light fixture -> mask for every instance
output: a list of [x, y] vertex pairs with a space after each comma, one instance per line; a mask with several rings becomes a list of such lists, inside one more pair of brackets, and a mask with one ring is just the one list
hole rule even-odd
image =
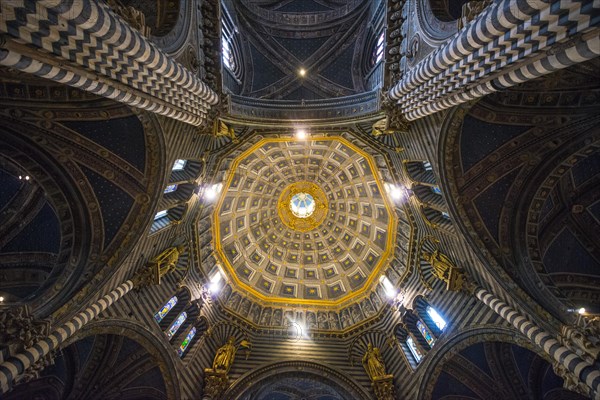
[[223, 183], [217, 183], [219, 184], [214, 184], [206, 188], [205, 192], [204, 193], [204, 198], [210, 201], [215, 199], [221, 190], [223, 185], [221, 184]]
[[297, 129], [295, 135], [297, 139], [302, 140], [306, 139], [307, 138], [307, 134], [306, 130], [302, 129]]
[[380, 283], [383, 285], [386, 295], [391, 299], [395, 298], [398, 294], [396, 289], [387, 276], [383, 275], [380, 278]]
[[567, 312], [574, 313], [576, 313], [580, 315], [584, 315], [586, 313], [586, 309], [583, 307], [579, 307], [581, 308], [571, 308], [567, 309]]
[[0, 296], [0, 302], [4, 302], [4, 297]]
[[208, 288], [211, 293], [216, 294], [220, 290], [221, 286], [221, 282], [223, 278], [220, 268], [217, 268], [216, 272], [214, 273], [210, 279], [210, 282]]
[[385, 182], [387, 183], [384, 183], [384, 187], [390, 196], [393, 201], [399, 201], [403, 199], [405, 197], [406, 193], [406, 189], [405, 189], [401, 186], [389, 183]]
[[304, 77], [306, 75], [306, 71], [305, 69], [301, 67], [298, 71], [299, 76]]

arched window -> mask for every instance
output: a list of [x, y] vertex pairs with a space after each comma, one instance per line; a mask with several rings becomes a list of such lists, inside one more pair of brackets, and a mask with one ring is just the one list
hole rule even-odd
[[172, 171], [180, 171], [184, 169], [187, 163], [187, 160], [181, 159], [177, 159], [174, 163], [172, 169]]
[[432, 166], [430, 162], [426, 160], [403, 160], [403, 165], [408, 177], [413, 183], [430, 185], [437, 185], [437, 181], [435, 176], [433, 170]]
[[154, 218], [155, 222], [156, 221], [164, 217], [167, 217], [168, 213], [168, 210], [162, 210], [158, 212], [157, 212]]
[[187, 314], [186, 312], [182, 312], [169, 328], [166, 332], [166, 334], [169, 340], [172, 338], [187, 318]]
[[178, 354], [181, 358], [196, 334], [196, 328], [192, 327], [190, 331], [188, 333], [178, 349]]
[[151, 234], [156, 232], [173, 224], [179, 223], [182, 219], [184, 215], [187, 208], [187, 203], [185, 204], [180, 204], [176, 206], [164, 209], [156, 213], [150, 231]]
[[177, 184], [170, 184], [172, 185], [168, 185], [164, 190], [164, 194], [171, 193], [177, 190]]
[[398, 342], [402, 351], [401, 353], [404, 359], [412, 369], [416, 369], [425, 354], [425, 351], [415, 338], [406, 325], [401, 325], [396, 326], [395, 333], [396, 339]]
[[426, 310], [428, 315], [435, 324], [439, 329], [440, 331], [444, 330], [447, 324], [443, 317], [432, 307], [431, 306], [427, 306]]
[[406, 344], [410, 352], [413, 357], [415, 362], [418, 364], [422, 360], [423, 356], [422, 352], [420, 350], [413, 339], [411, 335], [408, 335], [406, 340]]
[[419, 331], [427, 343], [430, 347], [433, 347], [435, 340], [435, 339], [432, 333], [426, 325], [421, 320], [417, 320], [416, 322], [416, 326]]
[[178, 300], [177, 296], [173, 296], [164, 306], [161, 310], [156, 313], [154, 317], [157, 323], [160, 323], [163, 319], [173, 307], [177, 304]]
[[385, 33], [386, 32], [382, 31], [379, 36], [373, 50], [371, 64], [373, 66], [377, 64], [381, 61], [382, 61], [384, 56], [385, 40]]
[[230, 70], [234, 70], [235, 66], [233, 54], [230, 43], [231, 38], [223, 32], [222, 41], [222, 58], [224, 66]]

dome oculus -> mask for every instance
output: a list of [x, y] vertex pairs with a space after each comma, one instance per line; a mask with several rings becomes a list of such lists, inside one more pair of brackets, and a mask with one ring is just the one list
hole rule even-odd
[[313, 197], [307, 193], [301, 192], [293, 195], [290, 204], [290, 209], [295, 216], [299, 218], [306, 218], [311, 216], [315, 210], [315, 201]]

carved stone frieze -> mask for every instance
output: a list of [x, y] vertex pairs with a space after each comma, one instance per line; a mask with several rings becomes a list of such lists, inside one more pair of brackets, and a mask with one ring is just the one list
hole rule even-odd
[[395, 101], [391, 99], [386, 95], [383, 95], [381, 101], [381, 109], [385, 112], [387, 120], [385, 125], [384, 132], [387, 133], [395, 132], [404, 133], [408, 132], [409, 128], [409, 122], [403, 114], [401, 109]]
[[56, 352], [52, 352], [41, 358], [34, 363], [28, 368], [20, 375], [15, 378], [14, 383], [16, 385], [23, 383], [29, 382], [36, 379], [40, 378], [42, 371], [49, 366], [54, 365], [54, 361], [56, 356]]
[[566, 389], [582, 395], [588, 397], [591, 395], [591, 391], [589, 387], [577, 377], [572, 373], [564, 366], [558, 362], [553, 363], [553, 369], [556, 375], [565, 380], [563, 386]]
[[393, 375], [387, 375], [385, 376], [375, 378], [372, 384], [377, 400], [395, 400], [394, 392]]
[[143, 12], [131, 6], [126, 6], [122, 4], [120, 0], [106, 0], [107, 4], [110, 6], [113, 11], [121, 17], [133, 28], [139, 31], [143, 36], [149, 37], [151, 32], [151, 28], [146, 25], [145, 16]]
[[483, 10], [489, 6], [493, 2], [490, 0], [475, 0], [471, 1], [467, 1], [462, 7], [462, 13], [461, 18], [457, 20], [459, 30], [475, 19]]
[[571, 350], [583, 359], [592, 364], [599, 358], [600, 352], [600, 318], [596, 317], [589, 320], [584, 317], [581, 317], [582, 322], [580, 322], [578, 327], [573, 327], [565, 325], [562, 326], [558, 339], [563, 345]]
[[50, 322], [47, 320], [41, 321], [35, 320], [34, 316], [31, 314], [28, 306], [23, 306], [0, 311], [0, 343], [11, 345], [17, 345], [17, 350], [21, 350], [32, 346], [38, 341], [48, 335], [50, 330]]
[[216, 371], [211, 368], [207, 368], [205, 371], [205, 381], [203, 399], [208, 400], [219, 400], [229, 385], [229, 379], [226, 371], [222, 371], [220, 370]]

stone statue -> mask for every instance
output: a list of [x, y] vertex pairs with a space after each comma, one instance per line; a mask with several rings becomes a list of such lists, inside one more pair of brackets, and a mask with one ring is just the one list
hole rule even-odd
[[157, 284], [160, 284], [160, 279], [168, 273], [177, 270], [177, 265], [179, 258], [185, 249], [183, 245], [178, 246], [170, 247], [165, 250], [149, 262], [150, 265], [155, 267], [157, 275]]
[[362, 362], [364, 368], [367, 373], [372, 381], [376, 381], [376, 378], [381, 378], [386, 376], [385, 365], [378, 348], [374, 347], [369, 342], [367, 350], [363, 357]]
[[235, 356], [236, 351], [237, 349], [235, 345], [235, 336], [230, 336], [227, 341], [225, 345], [224, 345], [218, 349], [214, 359], [212, 367], [215, 372], [219, 371], [223, 371], [227, 374], [232, 366]]

